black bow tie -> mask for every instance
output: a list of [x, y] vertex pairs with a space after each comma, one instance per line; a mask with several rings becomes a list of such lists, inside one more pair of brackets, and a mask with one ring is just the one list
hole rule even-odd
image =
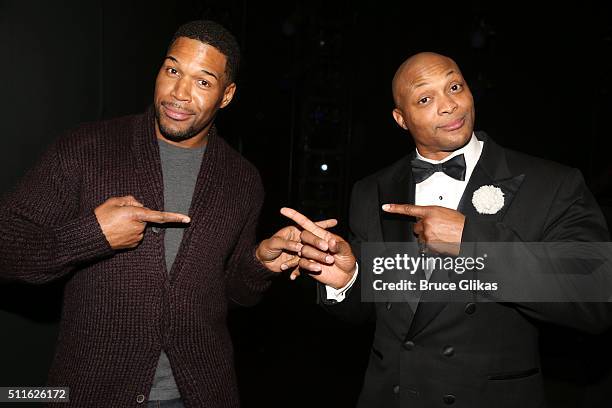
[[460, 154], [443, 163], [433, 164], [416, 158], [411, 161], [412, 171], [414, 180], [417, 184], [425, 180], [435, 173], [438, 172], [442, 172], [455, 179], [463, 181], [465, 179], [466, 167], [464, 155]]

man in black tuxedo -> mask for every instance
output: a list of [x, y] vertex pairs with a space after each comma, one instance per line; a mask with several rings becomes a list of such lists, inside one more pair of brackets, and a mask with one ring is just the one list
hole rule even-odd
[[[359, 275], [360, 248], [366, 243], [381, 242], [416, 241], [434, 251], [457, 255], [461, 244], [472, 242], [606, 242], [610, 238], [602, 214], [578, 170], [502, 148], [483, 132], [473, 132], [475, 114], [472, 95], [457, 65], [450, 58], [432, 53], [420, 53], [406, 60], [393, 78], [394, 118], [399, 125], [410, 132], [416, 145], [416, 151], [390, 166], [356, 183], [352, 193], [350, 215], [351, 243], [317, 226], [295, 210], [285, 208], [280, 211], [304, 228], [299, 241], [303, 246], [296, 257], [281, 267], [286, 270], [297, 267], [319, 280], [322, 301], [331, 312], [354, 321], [376, 320], [374, 341], [359, 403], [359, 407], [507, 407], [545, 407], [538, 347], [538, 320], [595, 332], [607, 329], [611, 318], [607, 302], [528, 303], [484, 302], [367, 302], [362, 301]], [[504, 194], [501, 202], [472, 199], [482, 185]], [[605, 279], [597, 285], [610, 285]]]

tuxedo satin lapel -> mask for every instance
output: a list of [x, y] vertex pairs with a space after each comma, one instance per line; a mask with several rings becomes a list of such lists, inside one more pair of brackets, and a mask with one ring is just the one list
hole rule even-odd
[[[477, 166], [461, 200], [458, 210], [469, 219], [501, 220], [505, 214], [525, 178], [525, 174], [521, 174], [507, 179], [495, 180], [491, 179], [488, 175]], [[485, 185], [489, 185], [500, 188], [504, 195], [504, 205], [496, 214], [479, 214], [471, 200], [476, 190]]]
[[414, 157], [411, 155], [405, 158], [397, 173], [386, 179], [380, 179], [378, 183], [379, 203], [379, 209], [381, 220], [381, 224], [384, 240], [386, 242], [409, 242], [414, 241], [413, 230], [414, 218], [401, 215], [384, 212], [381, 208], [383, 204], [393, 203], [398, 204], [414, 204], [415, 188], [412, 178], [410, 167], [410, 160]]
[[[399, 169], [394, 174], [387, 178], [379, 179], [378, 183], [379, 205], [379, 209], [382, 233], [385, 242], [413, 242], [415, 239], [413, 233], [413, 226], [415, 218], [397, 214], [393, 214], [385, 212], [381, 208], [383, 204], [393, 203], [398, 204], [414, 204], [415, 198], [415, 188], [412, 177], [410, 162], [414, 157], [414, 153], [404, 158]], [[390, 323], [401, 333], [405, 328], [410, 326], [418, 301], [415, 294], [411, 297], [407, 296], [405, 300], [394, 305], [392, 313], [388, 317]]]
[[[435, 319], [448, 304], [448, 301], [440, 301], [441, 292], [431, 291], [427, 291], [422, 294], [414, 317], [408, 333], [408, 338], [412, 338], [424, 329], [429, 323]], [[429, 283], [443, 282], [447, 282], [450, 280], [447, 272], [434, 270], [430, 278]], [[444, 300], [450, 299], [450, 296], [444, 295]], [[433, 294], [435, 294], [436, 299], [433, 302]]]
[[[457, 209], [468, 218], [481, 218], [485, 220], [501, 220], [512, 202], [524, 179], [525, 175], [521, 174], [514, 175], [509, 170], [504, 149], [498, 145], [482, 132], [476, 134], [479, 140], [484, 140], [483, 150], [480, 158], [471, 176]], [[496, 214], [482, 214], [478, 213], [472, 202], [472, 198], [475, 191], [484, 185], [489, 185], [500, 188], [504, 194], [504, 205]]]

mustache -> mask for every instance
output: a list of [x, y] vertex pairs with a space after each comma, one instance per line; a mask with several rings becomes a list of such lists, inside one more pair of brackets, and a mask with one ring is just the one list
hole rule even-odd
[[183, 106], [177, 103], [173, 102], [162, 101], [161, 104], [161, 105], [165, 107], [169, 107], [174, 108], [186, 113], [191, 114], [195, 114], [195, 112], [190, 109], [186, 108]]

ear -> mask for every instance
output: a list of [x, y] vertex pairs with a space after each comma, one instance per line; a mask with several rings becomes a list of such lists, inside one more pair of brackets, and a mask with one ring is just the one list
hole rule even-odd
[[232, 100], [236, 90], [236, 84], [233, 82], [227, 86], [225, 88], [222, 102], [220, 106], [220, 108], [225, 108]]
[[405, 122], [403, 114], [398, 108], [394, 108], [392, 114], [397, 124], [401, 127], [406, 130], [408, 130], [407, 126]]

